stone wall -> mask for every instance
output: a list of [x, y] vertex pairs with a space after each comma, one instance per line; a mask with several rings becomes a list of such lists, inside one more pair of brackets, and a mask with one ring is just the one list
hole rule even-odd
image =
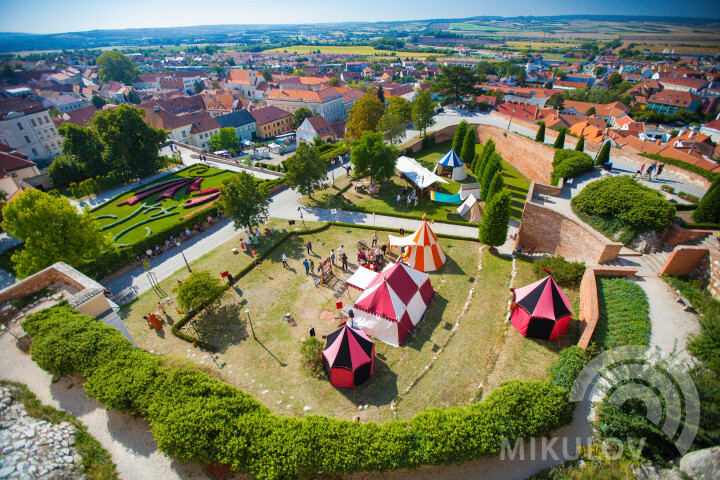
[[664, 244], [672, 246], [688, 242], [696, 239], [703, 238], [712, 233], [712, 232], [706, 230], [686, 229], [674, 223], [673, 225], [666, 233], [664, 239]]
[[21, 298], [36, 293], [57, 281], [60, 280], [72, 286], [80, 291], [90, 288], [95, 289], [103, 289], [102, 285], [81, 273], [68, 265], [61, 262], [57, 262], [51, 266], [23, 280], [0, 291], [0, 303], [16, 298]]
[[[528, 193], [515, 245], [521, 245], [528, 249], [533, 247], [539, 252], [549, 253], [562, 256], [569, 259], [582, 261], [589, 264], [599, 264], [617, 258], [623, 244], [609, 240], [581, 221], [566, 216], [561, 213], [533, 202], [532, 200], [537, 184], [532, 183]], [[554, 187], [544, 185], [539, 188], [546, 192], [551, 191]]]
[[595, 266], [590, 266], [586, 270], [581, 281], [580, 288], [579, 310], [580, 334], [580, 338], [578, 342], [578, 346], [584, 349], [588, 347], [596, 326], [599, 319], [599, 305], [597, 289], [597, 275], [612, 276], [623, 276], [628, 277], [633, 276], [637, 273], [636, 269], [629, 267]]
[[[451, 125], [437, 131], [429, 133], [435, 140], [436, 143], [444, 142], [453, 139], [456, 127], [455, 125]], [[422, 148], [422, 138], [418, 138], [418, 139], [411, 143], [404, 146], [403, 149], [406, 151], [419, 152]]]
[[490, 138], [496, 143], [496, 149], [508, 163], [512, 165], [533, 182], [549, 184], [553, 168], [552, 163], [555, 151], [552, 147], [538, 143], [521, 135], [492, 126], [478, 125], [477, 130], [478, 138], [484, 145]]
[[658, 273], [658, 275], [689, 275], [708, 254], [708, 247], [678, 245], [671, 253]]
[[710, 282], [708, 288], [713, 297], [720, 300], [720, 250], [716, 249], [709, 249], [710, 269]]

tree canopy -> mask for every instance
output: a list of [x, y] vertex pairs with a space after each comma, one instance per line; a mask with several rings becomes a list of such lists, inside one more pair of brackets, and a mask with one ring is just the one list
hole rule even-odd
[[510, 193], [507, 189], [503, 189], [491, 198], [486, 205], [482, 220], [479, 226], [479, 238], [481, 242], [487, 245], [496, 247], [504, 244], [507, 238], [510, 215], [511, 198]]
[[459, 155], [461, 151], [462, 147], [464, 141], [467, 128], [467, 123], [464, 119], [456, 126], [455, 130], [452, 145], [452, 149]]
[[209, 141], [209, 145], [213, 151], [219, 151], [224, 150], [233, 151], [237, 151], [240, 145], [240, 140], [236, 134], [235, 128], [231, 127], [224, 127], [219, 130], [218, 134], [212, 135]]
[[268, 205], [267, 192], [265, 188], [259, 187], [254, 177], [246, 172], [241, 172], [224, 181], [224, 187], [220, 191], [220, 206], [227, 217], [233, 220], [235, 229], [249, 229], [265, 221], [268, 215]]
[[139, 72], [138, 68], [135, 65], [126, 55], [119, 51], [105, 51], [97, 58], [96, 63], [100, 68], [98, 75], [98, 79], [103, 82], [117, 81], [129, 85]]
[[107, 166], [103, 157], [104, 146], [97, 132], [90, 128], [82, 127], [68, 122], [62, 124], [58, 129], [58, 133], [64, 137], [62, 148], [63, 153], [68, 157], [73, 159], [85, 173], [89, 177], [99, 176], [107, 172]]
[[309, 109], [305, 107], [301, 107], [294, 112], [293, 117], [293, 129], [297, 130], [306, 118], [310, 118], [314, 116], [313, 112]]
[[435, 124], [435, 121], [433, 117], [435, 112], [434, 102], [432, 101], [431, 92], [428, 90], [423, 90], [415, 99], [412, 103], [411, 108], [412, 121], [415, 129], [420, 131], [424, 134], [426, 134], [428, 128]]
[[375, 94], [369, 92], [357, 99], [350, 110], [348, 120], [346, 124], [346, 137], [353, 139], [357, 139], [361, 137], [363, 133], [368, 131], [373, 132], [376, 130], [384, 109], [382, 103]]
[[374, 183], [381, 182], [393, 176], [398, 153], [395, 147], [384, 144], [381, 133], [365, 132], [360, 139], [353, 144], [351, 155], [351, 161], [354, 167], [355, 175], [366, 176], [370, 176]]
[[307, 195], [311, 196], [314, 191], [321, 188], [327, 177], [327, 172], [325, 163], [319, 156], [317, 150], [313, 147], [309, 146], [303, 142], [299, 146], [295, 154], [285, 161], [286, 167], [285, 182], [288, 186], [297, 190], [303, 195]]
[[176, 292], [178, 305], [185, 310], [199, 310], [202, 308], [211, 308], [218, 304], [222, 295], [224, 288], [220, 279], [214, 276], [207, 270], [200, 270], [192, 273], [178, 285], [174, 287], [173, 291]]
[[477, 75], [471, 69], [458, 65], [452, 65], [448, 66], [441, 66], [441, 73], [437, 78], [434, 85], [435, 91], [452, 100], [454, 105], [463, 103], [465, 97], [476, 93], [476, 85], [478, 81]]
[[28, 189], [20, 194], [14, 201], [4, 207], [2, 226], [9, 234], [23, 242], [23, 248], [12, 255], [12, 260], [19, 275], [23, 277], [33, 274], [59, 261], [78, 267], [82, 264], [97, 257], [110, 248], [112, 244], [110, 238], [101, 232], [97, 223], [87, 209], [81, 214], [65, 197], [57, 197], [35, 189]]

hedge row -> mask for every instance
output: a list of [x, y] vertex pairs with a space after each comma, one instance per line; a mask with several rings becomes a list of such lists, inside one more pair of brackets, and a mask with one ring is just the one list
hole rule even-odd
[[654, 160], [679, 167], [690, 172], [695, 173], [707, 179], [712, 182], [716, 180], [720, 175], [720, 174], [712, 172], [683, 161], [667, 157], [662, 156], [658, 154], [654, 154], [640, 153], [641, 156]]
[[351, 422], [314, 415], [298, 418], [281, 417], [273, 414], [250, 395], [192, 368], [168, 366], [161, 358], [134, 347], [115, 329], [73, 310], [64, 302], [54, 307], [35, 314], [23, 322], [24, 329], [33, 340], [31, 354], [34, 361], [52, 375], [61, 376], [76, 373], [88, 378], [85, 387], [88, 395], [112, 409], [141, 415], [149, 421], [153, 435], [161, 451], [180, 460], [206, 464], [230, 464], [233, 470], [251, 475], [257, 479], [290, 479], [315, 476], [319, 471], [329, 475], [346, 475], [358, 472], [384, 472], [404, 468], [412, 469], [425, 465], [445, 465], [498, 453], [503, 437], [511, 440], [546, 435], [571, 420], [573, 406], [568, 401], [567, 384], [581, 366], [575, 355], [561, 355], [562, 364], [556, 368], [551, 381], [510, 381], [498, 387], [485, 399], [465, 407], [424, 410], [409, 421], [396, 420], [384, 424]]
[[[416, 220], [421, 220], [423, 215], [413, 214], [406, 214], [393, 212], [391, 213], [379, 213], [379, 215], [409, 219]], [[342, 210], [356, 212], [372, 214], [373, 213], [378, 213], [365, 208], [353, 205], [349, 206], [347, 205], [343, 205]], [[466, 226], [474, 226], [476, 225], [469, 222], [462, 221], [448, 220], [444, 220], [436, 223], [443, 223]]]

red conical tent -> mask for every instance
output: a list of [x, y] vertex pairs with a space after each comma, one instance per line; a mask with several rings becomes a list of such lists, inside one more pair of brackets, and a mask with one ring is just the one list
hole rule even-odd
[[439, 243], [438, 238], [431, 229], [425, 219], [425, 214], [422, 219], [422, 223], [420, 227], [411, 237], [414, 245], [407, 246], [403, 259], [404, 263], [413, 268], [421, 272], [435, 271], [441, 268], [446, 260], [446, 256], [442, 248]]
[[373, 373], [375, 353], [374, 344], [362, 331], [344, 325], [343, 327], [327, 336], [326, 346], [322, 353], [324, 368], [333, 386], [338, 387], [352, 388], [366, 381]]
[[570, 302], [550, 275], [529, 285], [515, 290], [515, 301], [516, 307], [513, 311], [511, 317], [512, 324], [523, 336], [547, 340], [551, 340], [557, 338], [565, 333], [572, 313], [570, 309]]

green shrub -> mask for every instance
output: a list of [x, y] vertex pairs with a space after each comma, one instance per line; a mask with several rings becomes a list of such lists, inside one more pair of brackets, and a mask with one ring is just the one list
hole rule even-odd
[[579, 285], [585, 272], [585, 264], [581, 262], [571, 262], [562, 257], [554, 256], [547, 256], [539, 258], [533, 262], [533, 269], [538, 279], [545, 277], [547, 274], [543, 269], [551, 270], [553, 279], [560, 285], [573, 286]]
[[610, 155], [611, 145], [609, 141], [604, 143], [597, 157], [595, 164], [597, 166], [602, 166], [610, 161]]
[[662, 185], [661, 188], [662, 190], [667, 192], [673, 194], [675, 190], [674, 187], [672, 187], [668, 185]]
[[215, 306], [220, 303], [220, 298], [226, 289], [218, 277], [213, 275], [207, 270], [193, 271], [186, 279], [174, 287], [173, 291], [177, 293], [177, 301], [179, 306], [186, 310], [198, 310], [201, 308], [210, 308]]
[[435, 143], [435, 138], [433, 134], [428, 134], [430, 135], [425, 135], [422, 140], [422, 149], [430, 148], [434, 146], [436, 142]]
[[312, 415], [301, 418], [277, 417], [251, 396], [196, 369], [169, 367], [152, 355], [134, 347], [116, 330], [73, 310], [65, 303], [28, 317], [22, 325], [33, 340], [32, 355], [42, 368], [59, 375], [77, 372], [87, 377], [88, 392], [113, 408], [141, 414], [150, 422], [152, 433], [161, 451], [178, 459], [202, 464], [227, 463], [236, 471], [261, 479], [307, 478], [321, 471], [328, 475], [347, 475], [360, 472], [384, 472], [401, 468], [413, 469], [423, 465], [443, 465], [497, 453], [502, 438], [516, 439], [546, 435], [571, 419], [572, 409], [562, 377], [574, 375], [578, 364], [568, 360], [554, 370], [555, 383], [539, 381], [510, 381], [498, 387], [485, 399], [465, 407], [425, 410], [409, 421], [392, 421], [384, 424], [358, 423]]
[[682, 198], [694, 204], [698, 204], [700, 200], [697, 196], [680, 191], [677, 195], [681, 198]]
[[487, 203], [483, 217], [478, 227], [479, 235], [479, 239], [483, 244], [496, 247], [504, 244], [507, 238], [509, 224], [511, 199], [510, 193], [506, 188], [499, 192]]
[[720, 180], [716, 180], [705, 194], [699, 203], [697, 209], [693, 214], [692, 218], [697, 222], [708, 223], [720, 223]]
[[644, 292], [638, 284], [621, 277], [597, 277], [599, 319], [592, 337], [592, 342], [596, 343], [599, 348], [608, 349], [626, 345], [649, 345], [651, 326], [649, 315], [649, 306]]
[[323, 371], [323, 363], [322, 352], [324, 347], [323, 342], [316, 337], [310, 337], [302, 342], [300, 349], [302, 367], [309, 371], [312, 375], [320, 375]]
[[592, 218], [596, 217], [600, 219], [613, 220], [609, 227], [616, 231], [608, 231], [608, 227], [598, 229], [611, 238], [623, 227], [628, 229], [630, 239], [641, 233], [653, 231], [662, 233], [672, 225], [676, 212], [674, 205], [665, 199], [662, 194], [639, 183], [628, 176], [618, 176], [595, 181], [588, 185], [576, 196], [572, 200], [572, 206], [578, 211]]
[[573, 150], [557, 150], [554, 157], [553, 164], [553, 171], [551, 177], [551, 183], [556, 186], [561, 178], [575, 178], [585, 173], [593, 171], [593, 160], [588, 154]]
[[549, 372], [551, 377], [551, 383], [564, 388], [569, 392], [578, 376], [592, 356], [585, 350], [575, 344], [560, 351], [559, 357], [556, 363], [552, 365]]

